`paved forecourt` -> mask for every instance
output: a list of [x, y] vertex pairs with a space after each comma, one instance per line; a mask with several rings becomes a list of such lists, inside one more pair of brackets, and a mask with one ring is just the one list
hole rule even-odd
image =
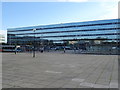
[[5, 88], [118, 88], [118, 56], [116, 55], [92, 55], [76, 54], [72, 54], [54, 53], [37, 53], [35, 58], [32, 58], [32, 53], [19, 53], [15, 55], [14, 53], [3, 53], [2, 58], [2, 87]]

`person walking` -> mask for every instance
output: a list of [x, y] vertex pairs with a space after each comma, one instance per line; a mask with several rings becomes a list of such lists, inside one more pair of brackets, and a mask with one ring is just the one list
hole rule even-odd
[[45, 47], [41, 48], [41, 53], [43, 53], [44, 49], [44, 48]]
[[64, 48], [64, 54], [65, 52], [65, 46]]
[[15, 45], [15, 55], [17, 52], [17, 47]]

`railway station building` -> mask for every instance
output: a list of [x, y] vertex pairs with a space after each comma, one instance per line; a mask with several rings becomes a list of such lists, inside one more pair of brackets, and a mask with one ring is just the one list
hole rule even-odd
[[119, 26], [120, 24], [119, 19], [111, 19], [107, 20], [102, 20], [90, 21], [80, 22], [66, 23], [47, 25], [32, 26], [26, 27], [12, 28], [8, 28], [7, 37], [7, 43], [11, 45], [18, 45], [22, 47], [26, 48], [26, 50], [32, 48], [33, 45], [35, 45], [36, 49], [37, 50], [42, 47], [44, 47], [45, 50], [50, 50], [54, 48], [58, 48], [58, 47], [62, 49], [62, 47], [69, 47], [69, 49], [79, 50], [83, 51], [86, 53], [113, 54], [118, 54], [119, 47], [119, 43], [120, 37], [119, 38], [120, 33], [119, 30], [120, 30]]

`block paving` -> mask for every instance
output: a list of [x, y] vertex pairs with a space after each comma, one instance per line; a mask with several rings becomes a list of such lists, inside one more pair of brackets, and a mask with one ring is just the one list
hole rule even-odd
[[118, 88], [118, 56], [116, 55], [92, 55], [78, 54], [74, 54], [54, 53], [48, 53], [44, 52], [46, 53], [36, 53], [36, 57], [34, 58], [32, 57], [32, 53], [17, 53], [16, 55], [13, 53], [3, 53], [2, 56], [2, 88]]

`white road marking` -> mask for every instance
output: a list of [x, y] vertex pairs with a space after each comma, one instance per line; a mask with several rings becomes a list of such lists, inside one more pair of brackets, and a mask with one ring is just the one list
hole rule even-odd
[[79, 84], [81, 85], [79, 86], [83, 86], [92, 87], [95, 85], [92, 83], [84, 82]]
[[72, 81], [79, 82], [83, 82], [85, 80], [83, 79], [77, 78], [73, 78]]
[[58, 73], [59, 74], [63, 72], [61, 72], [49, 71], [48, 70], [44, 72], [51, 73]]

